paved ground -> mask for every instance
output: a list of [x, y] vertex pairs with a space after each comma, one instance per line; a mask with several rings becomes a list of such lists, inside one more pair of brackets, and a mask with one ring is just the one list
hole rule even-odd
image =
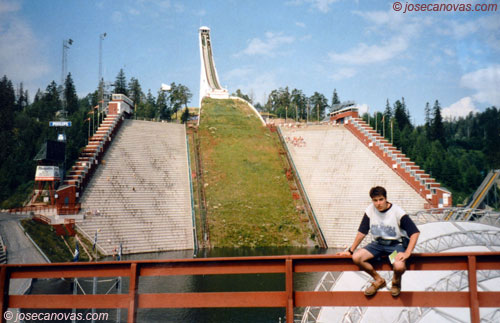
[[[23, 216], [9, 214], [7, 213], [0, 213], [0, 233], [7, 248], [7, 258], [8, 264], [22, 264], [45, 263], [47, 262], [25, 234], [18, 223]], [[13, 279], [10, 283], [10, 287], [9, 294], [22, 294], [30, 284], [30, 280], [26, 279]]]

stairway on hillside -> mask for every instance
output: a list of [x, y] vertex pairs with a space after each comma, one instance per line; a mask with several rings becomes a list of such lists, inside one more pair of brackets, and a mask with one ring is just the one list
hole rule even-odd
[[369, 195], [370, 188], [377, 185], [386, 187], [388, 194], [388, 200], [399, 205], [409, 213], [423, 209], [427, 201], [423, 198], [400, 177], [365, 146], [349, 131], [343, 126], [321, 125], [323, 126], [310, 126], [306, 128], [280, 128], [287, 143], [287, 147], [291, 155], [321, 228], [329, 247], [337, 247], [341, 248], [352, 243], [365, 209], [371, 202]]
[[122, 120], [123, 116], [119, 114], [114, 115], [107, 115], [93, 136], [89, 140], [88, 144], [82, 151], [77, 161], [70, 170], [69, 174], [65, 179], [62, 186], [74, 185], [81, 191], [97, 166], [100, 154], [104, 152], [105, 148], [111, 140], [111, 135]]
[[98, 245], [105, 254], [112, 254], [121, 242], [123, 246], [123, 253], [136, 253], [188, 249], [193, 249], [194, 245], [186, 137], [184, 125], [132, 120], [125, 120], [108, 151], [81, 199], [82, 209], [86, 219], [76, 224], [80, 230], [86, 233], [87, 237], [93, 241], [95, 232], [98, 231]]

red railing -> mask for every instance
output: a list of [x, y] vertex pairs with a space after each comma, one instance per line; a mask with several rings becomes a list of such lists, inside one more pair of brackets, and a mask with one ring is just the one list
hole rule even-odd
[[[408, 270], [424, 270], [467, 271], [469, 286], [468, 291], [403, 291], [398, 298], [393, 298], [388, 291], [380, 291], [376, 296], [368, 298], [360, 291], [294, 291], [293, 278], [295, 273], [323, 272], [328, 271], [354, 271], [358, 270], [350, 258], [330, 255], [310, 255], [222, 258], [207, 258], [172, 260], [44, 264], [36, 265], [0, 265], [0, 303], [3, 313], [9, 308], [68, 309], [82, 309], [127, 308], [128, 322], [136, 322], [137, 308], [186, 308], [281, 307], [286, 308], [287, 322], [293, 322], [294, 307], [319, 306], [429, 307], [470, 307], [471, 322], [480, 323], [479, 307], [500, 307], [500, 291], [478, 291], [476, 270], [500, 270], [500, 252], [475, 253], [414, 254], [408, 262]], [[285, 284], [282, 291], [183, 293], [139, 293], [139, 278], [151, 276], [193, 275], [244, 274], [267, 274], [278, 273], [285, 275]], [[129, 277], [129, 290], [127, 294], [101, 295], [8, 295], [10, 279], [35, 278], [112, 277]], [[377, 270], [391, 270], [390, 264], [385, 263], [376, 265]], [[2, 314], [2, 322], [6, 321]]]

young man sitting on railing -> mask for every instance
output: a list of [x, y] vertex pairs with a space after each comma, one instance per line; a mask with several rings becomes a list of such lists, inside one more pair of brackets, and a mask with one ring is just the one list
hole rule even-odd
[[[406, 269], [405, 261], [409, 258], [417, 242], [420, 232], [414, 223], [401, 207], [387, 201], [387, 193], [384, 187], [377, 186], [370, 189], [370, 196], [373, 203], [367, 207], [356, 236], [352, 246], [345, 251], [337, 254], [340, 255], [352, 255], [353, 262], [366, 272], [373, 277], [374, 281], [364, 292], [366, 296], [372, 296], [376, 294], [377, 290], [386, 286], [386, 282], [374, 269], [369, 260], [383, 256], [388, 256], [392, 264], [394, 272], [391, 289], [392, 296], [396, 297], [400, 294], [401, 288], [401, 278]], [[369, 231], [372, 233], [373, 241], [365, 247], [355, 251]], [[409, 243], [407, 236], [409, 236]]]

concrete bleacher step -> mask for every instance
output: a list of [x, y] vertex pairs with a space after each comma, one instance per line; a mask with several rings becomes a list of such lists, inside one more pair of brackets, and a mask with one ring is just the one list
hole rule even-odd
[[[171, 250], [190, 249], [194, 248], [194, 242], [186, 138], [185, 129], [182, 125], [132, 120], [125, 120], [120, 131], [114, 136], [112, 144], [103, 158], [103, 162], [88, 185], [81, 199], [82, 213], [89, 214], [84, 221], [78, 223], [78, 228], [93, 239], [96, 230], [100, 230], [98, 234], [98, 244], [107, 254], [111, 254], [116, 246], [122, 243], [124, 252], [129, 253], [149, 252]], [[100, 215], [93, 215], [98, 211]]]
[[[342, 248], [351, 244], [353, 240], [365, 209], [371, 202], [368, 192], [371, 187], [378, 185], [386, 187], [388, 191], [388, 200], [399, 205], [408, 212], [413, 212], [423, 209], [427, 201], [421, 196], [390, 168], [375, 155], [348, 130], [343, 126], [320, 125], [303, 128], [281, 128], [287, 146], [302, 182], [329, 247], [337, 247]], [[300, 138], [306, 143], [302, 146], [293, 144], [293, 137]]]

